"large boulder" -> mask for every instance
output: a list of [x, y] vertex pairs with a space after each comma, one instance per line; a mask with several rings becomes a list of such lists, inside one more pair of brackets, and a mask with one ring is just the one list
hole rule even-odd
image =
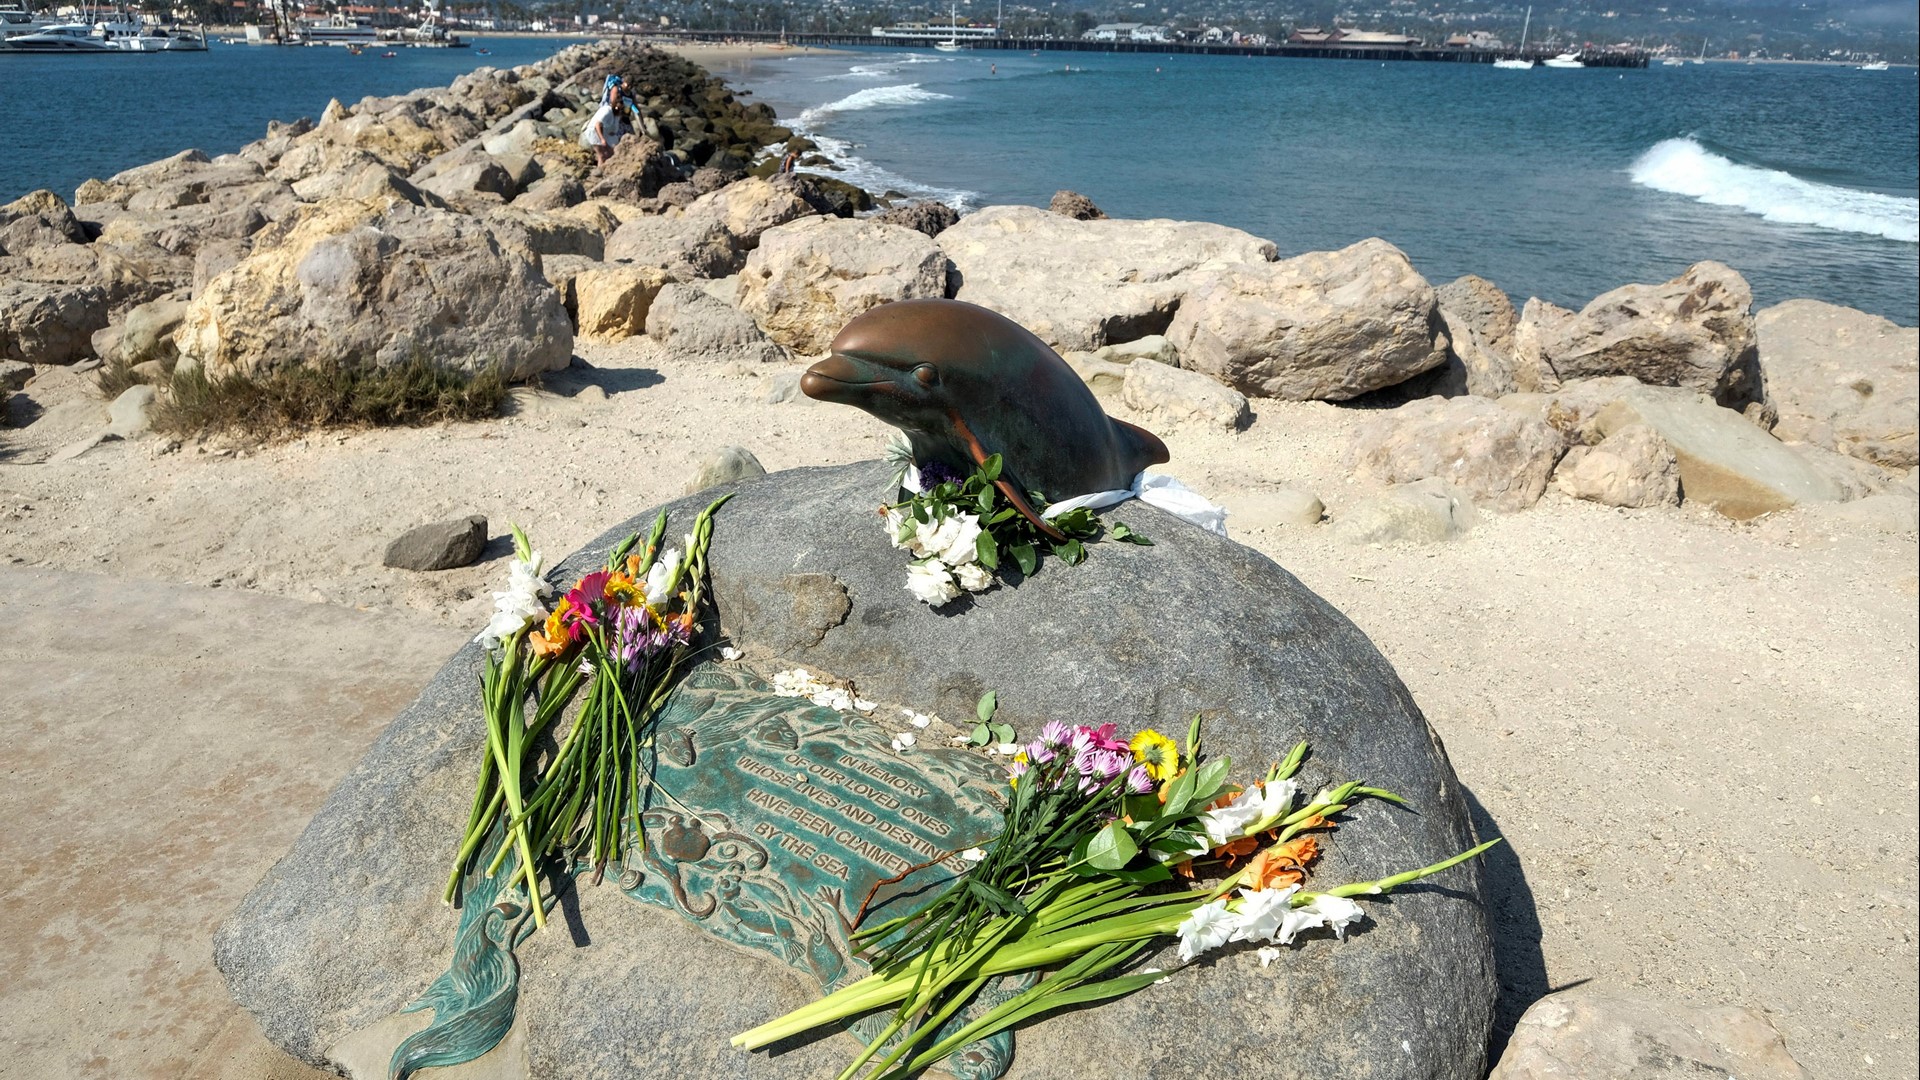
[[678, 358], [753, 364], [786, 362], [789, 354], [763, 332], [751, 317], [693, 284], [669, 283], [661, 289], [648, 309], [644, 331]]
[[1567, 444], [1564, 436], [1544, 419], [1479, 397], [1469, 396], [1450, 399], [1430, 397], [1376, 415], [1358, 429], [1350, 455], [1356, 475], [1397, 485], [1435, 477], [1471, 494], [1479, 505], [1503, 511], [1522, 510], [1539, 500]]
[[[1349, 621], [1263, 555], [1140, 505], [1122, 513], [1154, 546], [1102, 545], [1078, 568], [1049, 561], [1030, 579], [980, 594], [961, 612], [930, 610], [905, 589], [906, 562], [871, 514], [892, 469], [875, 462], [783, 472], [743, 482], [716, 519], [710, 563], [720, 626], [763, 677], [792, 664], [852, 682], [894, 726], [902, 708], [968, 718], [985, 689], [998, 691], [999, 718], [1029, 736], [1047, 719], [1104, 719], [1180, 732], [1201, 711], [1210, 753], [1233, 758], [1236, 776], [1256, 774], [1304, 738], [1312, 743], [1302, 786], [1359, 777], [1407, 797], [1416, 813], [1369, 801], [1344, 815], [1313, 880], [1330, 884], [1435, 862], [1475, 842], [1464, 796], [1439, 741], [1385, 659]], [[839, 1035], [789, 1041], [773, 1056], [732, 1050], [728, 1036], [813, 1000], [820, 987], [799, 969], [842, 969], [837, 937], [877, 875], [864, 855], [824, 875], [781, 878], [727, 847], [718, 909], [690, 863], [649, 868], [632, 888], [655, 902], [635, 902], [614, 883], [569, 889], [550, 926], [519, 947], [516, 1027], [493, 1061], [522, 1075], [574, 1079], [834, 1076], [855, 1044]], [[438, 901], [450, 844], [465, 823], [485, 736], [479, 713], [479, 646], [466, 646], [336, 788], [303, 835], [215, 935], [215, 962], [269, 1039], [317, 1066], [356, 1059], [356, 1077], [383, 1075], [394, 1039], [425, 1024], [426, 1014], [393, 1015], [449, 967], [457, 915]], [[1407, 1080], [1480, 1080], [1495, 984], [1480, 868], [1472, 863], [1366, 909], [1365, 932], [1305, 937], [1269, 967], [1240, 945], [1133, 996], [1037, 1020], [1018, 1029], [1010, 1077], [1217, 1077], [1222, 1060], [1248, 1080], [1311, 1076]], [[888, 728], [746, 687], [722, 709], [697, 709], [747, 678], [740, 665], [716, 665], [689, 696], [677, 759], [745, 781], [731, 833], [786, 837], [801, 850], [863, 844], [885, 851], [892, 842], [862, 821], [905, 833], [973, 822], [985, 795], [951, 796], [963, 813], [901, 830], [883, 809], [928, 796], [914, 779], [957, 767], [930, 735], [912, 755], [888, 751]], [[566, 580], [604, 562], [611, 543], [652, 525], [651, 509], [608, 532], [555, 571]], [[689, 526], [712, 492], [668, 505], [670, 536]], [[870, 787], [859, 776], [885, 785], [871, 796], [842, 802], [835, 792]], [[1168, 598], [1210, 617], [1166, 619]], [[838, 764], [808, 774], [780, 754]], [[748, 902], [778, 888], [779, 907]], [[684, 904], [664, 886], [685, 881]]]
[[[1194, 423], [1232, 431], [1247, 427], [1252, 418], [1249, 404], [1245, 396], [1205, 375], [1171, 366], [1154, 359], [1140, 357], [1123, 366], [1121, 385], [1123, 399], [1129, 407], [1157, 421], [1172, 423]], [[1090, 387], [1100, 381], [1101, 372], [1082, 372]]]
[[890, 207], [877, 215], [878, 220], [915, 229], [934, 238], [960, 220], [960, 215], [950, 207], [938, 201], [925, 200]]
[[1672, 505], [1680, 502], [1680, 479], [1676, 457], [1662, 436], [1645, 424], [1631, 424], [1616, 429], [1594, 446], [1574, 445], [1564, 456], [1554, 472], [1554, 484], [1566, 495], [1611, 506], [1637, 508]]
[[386, 367], [422, 358], [449, 369], [472, 372], [493, 368], [511, 380], [562, 368], [570, 362], [573, 334], [558, 295], [544, 279], [532, 257], [500, 241], [484, 223], [459, 215], [380, 200], [338, 200], [313, 207], [263, 231], [249, 256], [198, 292], [175, 339], [182, 358], [215, 373], [230, 371], [248, 374], [305, 364], [329, 364], [352, 368]]
[[939, 233], [937, 240], [956, 268], [956, 298], [990, 308], [1018, 322], [1060, 352], [1087, 351], [1112, 343], [1165, 332], [1176, 308], [1205, 273], [1231, 267], [1261, 267], [1278, 257], [1274, 243], [1219, 224], [1165, 220], [1078, 220], [1035, 207], [997, 205], [972, 213]]
[[644, 333], [652, 303], [661, 290], [670, 280], [666, 272], [656, 267], [602, 266], [573, 273], [570, 284], [576, 329], [584, 337], [619, 339]]
[[598, 170], [587, 185], [588, 195], [634, 202], [655, 197], [663, 187], [681, 180], [681, 171], [675, 160], [665, 152], [659, 142], [643, 136], [634, 136], [622, 140], [607, 163]]
[[1576, 313], [1535, 298], [1528, 300], [1512, 336], [1516, 388], [1523, 391], [1549, 390], [1570, 379], [1626, 374], [1650, 385], [1688, 388], [1711, 396], [1721, 403], [1738, 407], [1761, 396], [1751, 288], [1740, 274], [1724, 264], [1709, 261], [1695, 264], [1678, 277], [1657, 285], [1632, 284], [1607, 292]]
[[105, 290], [97, 286], [20, 282], [0, 282], [0, 359], [37, 364], [70, 364], [93, 355], [91, 343], [94, 333], [109, 325], [109, 304]]
[[766, 231], [741, 272], [740, 306], [775, 340], [805, 354], [823, 352], [849, 320], [883, 303], [900, 300], [944, 297], [949, 263], [938, 243], [916, 230], [869, 220], [811, 217]]
[[1841, 501], [1847, 494], [1843, 487], [1744, 417], [1703, 397], [1691, 399], [1672, 395], [1629, 394], [1602, 409], [1593, 422], [1600, 435], [1610, 438], [1630, 425], [1646, 425], [1670, 447], [1678, 465], [1682, 497], [1689, 503], [1702, 503], [1733, 519], [1744, 520], [1804, 503]]
[[738, 272], [745, 262], [746, 248], [730, 230], [718, 221], [703, 217], [672, 217], [635, 217], [619, 225], [606, 241], [604, 259], [661, 267], [680, 279], [725, 277]]
[[820, 213], [789, 185], [779, 184], [765, 178], [746, 178], [695, 199], [685, 210], [686, 217], [714, 221], [724, 226], [746, 249], [757, 246], [763, 233], [780, 225]]
[[1447, 342], [1437, 315], [1434, 291], [1400, 250], [1380, 239], [1368, 239], [1336, 252], [1313, 252], [1273, 264], [1247, 266], [1214, 275], [1184, 299], [1166, 334], [1179, 351], [1182, 366], [1208, 374], [1250, 395], [1296, 400], [1344, 400], [1405, 381], [1447, 361]]
[[1885, 318], [1813, 300], [1793, 300], [1759, 311], [1755, 321], [1768, 401], [1777, 409], [1778, 421], [1773, 433], [1784, 440], [1808, 442], [1893, 468], [1913, 468], [1920, 460], [1916, 453], [1916, 417], [1920, 415], [1920, 329], [1899, 326]]
[[575, 255], [602, 260], [608, 237], [620, 227], [618, 219], [601, 203], [587, 203], [558, 210], [542, 211], [522, 208], [518, 203], [496, 210], [487, 217], [489, 226], [527, 251], [538, 256]]

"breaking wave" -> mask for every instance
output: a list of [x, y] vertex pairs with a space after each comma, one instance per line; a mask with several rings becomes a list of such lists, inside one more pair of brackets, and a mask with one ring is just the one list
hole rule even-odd
[[854, 155], [855, 143], [822, 134], [801, 124], [795, 124], [793, 130], [815, 141], [823, 153], [840, 166], [839, 170], [809, 168], [801, 170], [845, 181], [860, 187], [877, 196], [891, 189], [914, 199], [938, 200], [963, 214], [977, 207], [981, 194], [966, 189], [942, 187], [921, 183]]
[[879, 107], [904, 106], [949, 99], [951, 95], [924, 90], [916, 83], [863, 89], [836, 101], [806, 109], [798, 119], [799, 124], [810, 127], [828, 114], [856, 111]]
[[1802, 179], [1784, 171], [1742, 164], [1713, 152], [1689, 137], [1667, 139], [1651, 147], [1634, 162], [1629, 171], [1631, 179], [1641, 186], [1694, 198], [1706, 204], [1735, 207], [1769, 221], [1808, 225], [1914, 243], [1920, 241], [1920, 200], [1833, 186]]

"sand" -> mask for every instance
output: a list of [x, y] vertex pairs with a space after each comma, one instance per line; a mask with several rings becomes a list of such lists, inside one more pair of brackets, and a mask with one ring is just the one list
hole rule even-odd
[[[1683, 1004], [1742, 1004], [1767, 1011], [1797, 1058], [1818, 1076], [1903, 1079], [1916, 1075], [1916, 876], [1920, 871], [1916, 539], [1843, 523], [1812, 507], [1741, 525], [1695, 507], [1623, 512], [1550, 494], [1527, 512], [1488, 515], [1462, 539], [1427, 547], [1349, 547], [1328, 528], [1280, 525], [1273, 495], [1282, 485], [1314, 490], [1335, 514], [1369, 490], [1346, 475], [1343, 453], [1364, 408], [1262, 401], [1247, 432], [1166, 431], [1174, 474], [1230, 509], [1233, 536], [1271, 556], [1355, 620], [1394, 664], [1446, 744], [1486, 832], [1510, 841], [1491, 858], [1504, 1027], [1545, 991], [1589, 980]], [[335, 618], [339, 611], [466, 634], [482, 624], [508, 547], [496, 539], [481, 566], [426, 575], [381, 568], [384, 544], [412, 524], [478, 511], [498, 536], [518, 521], [555, 557], [681, 489], [702, 458], [729, 442], [750, 448], [770, 470], [876, 457], [887, 429], [854, 409], [807, 402], [766, 404], [767, 373], [688, 364], [642, 339], [578, 345], [585, 364], [548, 379], [546, 392], [518, 391], [519, 415], [491, 422], [315, 436], [281, 445], [107, 443], [61, 464], [36, 463], [97, 422], [81, 376], [44, 375], [19, 411], [42, 419], [0, 439], [0, 574], [66, 572], [303, 601], [316, 618], [287, 620], [290, 665], [349, 643]], [[86, 618], [111, 590], [73, 589], [73, 617]], [[428, 671], [451, 636], [408, 658], [413, 670]], [[266, 664], [230, 675], [266, 686], [282, 674]], [[124, 647], [124, 629], [99, 635], [103, 656]], [[33, 738], [50, 738], [51, 716], [33, 720]]]

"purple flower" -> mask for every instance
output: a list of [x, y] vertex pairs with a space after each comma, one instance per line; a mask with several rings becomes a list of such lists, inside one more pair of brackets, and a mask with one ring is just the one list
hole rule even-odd
[[1039, 741], [1044, 744], [1050, 749], [1057, 750], [1065, 748], [1070, 738], [1070, 728], [1061, 721], [1048, 721], [1040, 730]]
[[1154, 783], [1145, 766], [1137, 763], [1128, 773], [1127, 782], [1127, 790], [1129, 794], [1136, 795], [1148, 794], [1154, 790]]
[[964, 477], [952, 467], [943, 461], [930, 460], [925, 462], [916, 462], [921, 477], [923, 488], [930, 491], [941, 483], [959, 483]]
[[689, 617], [672, 617], [663, 619], [651, 609], [642, 605], [620, 608], [615, 627], [614, 652], [630, 673], [637, 673], [650, 658], [671, 648], [687, 644], [691, 636], [692, 623]]
[[1034, 765], [1050, 763], [1056, 756], [1053, 748], [1047, 744], [1043, 738], [1030, 743], [1024, 749], [1027, 757]]

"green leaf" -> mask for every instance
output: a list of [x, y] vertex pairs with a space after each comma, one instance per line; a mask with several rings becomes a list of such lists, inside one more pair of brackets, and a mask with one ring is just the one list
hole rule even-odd
[[992, 736], [987, 724], [983, 723], [975, 727], [969, 739], [969, 746], [980, 747], [987, 745]]
[[1012, 743], [1015, 739], [1015, 732], [1011, 725], [1003, 723], [993, 723], [988, 726], [999, 743]]
[[1012, 508], [1007, 508], [1001, 510], [994, 514], [986, 523], [987, 527], [1001, 524], [1011, 519], [1018, 517], [1018, 511]]
[[989, 571], [997, 570], [999, 565], [999, 553], [997, 543], [991, 533], [983, 530], [976, 540], [976, 558], [980, 565]]
[[1163, 818], [1176, 817], [1185, 813], [1189, 805], [1193, 800], [1194, 783], [1196, 774], [1194, 770], [1190, 768], [1176, 779], [1168, 789], [1167, 796], [1162, 813]]
[[1190, 799], [1193, 804], [1204, 805], [1217, 798], [1224, 784], [1227, 772], [1230, 767], [1230, 759], [1224, 757], [1209, 762], [1195, 770], [1189, 770], [1188, 774], [1195, 777]]
[[1153, 546], [1153, 541], [1137, 532], [1124, 523], [1116, 521], [1112, 526], [1111, 535], [1114, 540], [1142, 546]]
[[1110, 823], [1093, 836], [1088, 846], [1087, 859], [1089, 865], [1101, 870], [1112, 871], [1121, 869], [1138, 854], [1138, 844], [1119, 821]]
[[1024, 917], [1030, 913], [1012, 894], [970, 875], [966, 879], [968, 890], [976, 895], [987, 906], [1003, 914], [1016, 917]]
[[1069, 566], [1076, 565], [1085, 560], [1086, 554], [1083, 544], [1078, 540], [1070, 539], [1064, 542], [1054, 544], [1052, 548], [1054, 554]]
[[1150, 884], [1166, 881], [1172, 879], [1172, 871], [1168, 863], [1153, 862], [1142, 868], [1132, 869], [1123, 868], [1119, 869], [1099, 871], [1105, 876], [1136, 884]]
[[1003, 465], [1002, 456], [996, 453], [986, 458], [977, 471], [982, 478], [989, 483], [995, 481], [1000, 477]]
[[997, 691], [989, 691], [979, 699], [976, 708], [976, 714], [982, 725], [990, 724], [997, 709]]
[[1023, 575], [1031, 576], [1037, 567], [1039, 556], [1030, 542], [1022, 542], [1011, 546], [1010, 551]]
[[1185, 760], [1190, 767], [1198, 762], [1201, 750], [1201, 737], [1202, 713], [1196, 712], [1191, 721], [1186, 739], [1185, 750]]

